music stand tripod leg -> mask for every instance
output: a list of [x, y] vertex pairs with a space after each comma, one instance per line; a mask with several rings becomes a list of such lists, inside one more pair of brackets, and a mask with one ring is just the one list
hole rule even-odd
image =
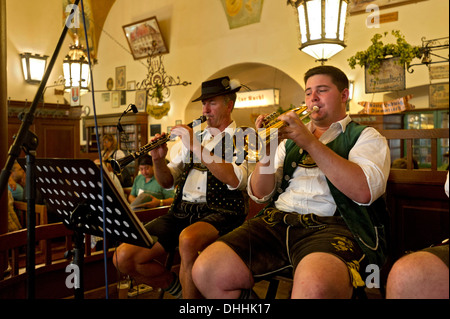
[[26, 177], [25, 198], [27, 202], [27, 214], [26, 218], [27, 228], [27, 245], [26, 249], [27, 253], [26, 262], [27, 284], [27, 299], [35, 299], [36, 288], [35, 261], [35, 238], [36, 216], [35, 210], [36, 194], [35, 167], [36, 151], [38, 144], [38, 138], [36, 134], [29, 130], [28, 130], [25, 135], [22, 145], [22, 148], [26, 154]]
[[71, 215], [69, 228], [74, 231], [73, 239], [74, 237], [74, 249], [66, 253], [68, 253], [66, 257], [73, 256], [71, 264], [76, 265], [78, 276], [75, 281], [74, 289], [75, 287], [74, 297], [79, 300], [84, 299], [84, 263], [85, 243], [84, 245], [85, 233], [81, 230], [84, 224], [84, 220], [89, 218], [89, 213], [87, 204], [80, 204], [74, 210]]

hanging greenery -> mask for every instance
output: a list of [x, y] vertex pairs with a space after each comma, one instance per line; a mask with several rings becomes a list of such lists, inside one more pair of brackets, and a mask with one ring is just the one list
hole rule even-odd
[[380, 66], [383, 60], [390, 57], [399, 57], [398, 62], [400, 65], [408, 67], [414, 58], [419, 58], [423, 55], [422, 47], [418, 46], [413, 46], [409, 44], [399, 30], [392, 30], [391, 33], [396, 39], [396, 44], [391, 43], [385, 44], [381, 41], [382, 38], [387, 36], [389, 32], [384, 32], [384, 35], [376, 33], [371, 40], [372, 44], [364, 51], [359, 51], [353, 56], [348, 59], [349, 66], [354, 69], [357, 64], [363, 67], [368, 67], [368, 72], [371, 74], [375, 74], [379, 72]]

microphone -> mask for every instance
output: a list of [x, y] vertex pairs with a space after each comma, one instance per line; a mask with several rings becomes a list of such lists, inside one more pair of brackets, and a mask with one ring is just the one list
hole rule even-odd
[[134, 112], [132, 113], [138, 113], [138, 109], [137, 109], [136, 105], [132, 104], [128, 105], [130, 106], [132, 111]]
[[136, 106], [137, 105], [131, 104], [130, 103], [123, 113], [121, 117], [130, 112], [131, 111], [133, 111], [133, 113], [138, 113], [138, 110]]
[[126, 110], [123, 112], [118, 121], [117, 128], [119, 132], [123, 132], [124, 131], [120, 122], [120, 121], [123, 116], [131, 111], [133, 111], [133, 113], [138, 113], [138, 109], [137, 109], [136, 105], [132, 104], [129, 104]]

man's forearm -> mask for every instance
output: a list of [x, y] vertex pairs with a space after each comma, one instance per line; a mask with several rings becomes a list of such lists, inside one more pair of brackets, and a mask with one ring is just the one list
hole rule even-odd
[[258, 162], [256, 165], [250, 180], [250, 184], [251, 190], [253, 195], [258, 198], [262, 198], [270, 194], [273, 190], [275, 186], [275, 173], [267, 173], [267, 169], [270, 163], [266, 164], [262, 162]]
[[174, 180], [171, 172], [168, 166], [165, 158], [161, 158], [163, 159], [154, 160], [153, 162], [154, 174], [156, 179], [160, 185], [164, 188], [169, 188], [173, 186], [174, 182]]
[[234, 188], [237, 188], [239, 184], [239, 180], [235, 174], [233, 164], [226, 162], [221, 158], [211, 153], [207, 149], [200, 145], [194, 145], [193, 150], [194, 154], [199, 158], [201, 158], [202, 164], [204, 164], [213, 175], [223, 183], [228, 185]]

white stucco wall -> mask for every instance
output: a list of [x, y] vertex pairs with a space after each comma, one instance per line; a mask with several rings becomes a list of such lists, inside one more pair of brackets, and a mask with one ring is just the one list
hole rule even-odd
[[[128, 48], [122, 25], [153, 16], [157, 17], [170, 53], [163, 56], [167, 73], [193, 83], [186, 87], [174, 87], [170, 98], [171, 108], [169, 115], [158, 121], [164, 128], [180, 118], [184, 119], [185, 108], [203, 81], [220, 70], [242, 63], [261, 63], [279, 69], [303, 86], [302, 78], [305, 71], [317, 64], [313, 58], [298, 50], [296, 23], [292, 9], [284, 0], [265, 0], [260, 23], [250, 25], [230, 30], [221, 2], [217, 0], [116, 0], [105, 22], [98, 46], [98, 64], [93, 68], [95, 90], [105, 90], [107, 78], [115, 76], [115, 67], [125, 65], [127, 81], [131, 80], [142, 81], [146, 76], [145, 60], [136, 61], [124, 48]], [[349, 16], [346, 33], [347, 47], [327, 62], [344, 70], [355, 83], [355, 96], [350, 110], [353, 114], [361, 109], [355, 102], [364, 100], [380, 101], [399, 96], [404, 92], [387, 94], [381, 93], [366, 95], [364, 91], [364, 74], [362, 68], [350, 69], [346, 60], [357, 51], [368, 48], [372, 34], [399, 29], [412, 45], [420, 45], [422, 36], [428, 39], [449, 36], [449, 0], [425, 0], [380, 10], [381, 14], [398, 11], [398, 21], [382, 24], [380, 28], [368, 29], [365, 23], [368, 13], [363, 13]], [[27, 51], [51, 55], [62, 31], [62, 0], [7, 0], [8, 32], [8, 95], [15, 100], [33, 100], [37, 86], [24, 84], [18, 54]], [[424, 65], [414, 68], [413, 74], [406, 73], [406, 84], [409, 92], [429, 84], [428, 71]], [[62, 73], [62, 61], [71, 41], [67, 37], [49, 81], [50, 86]], [[121, 112], [126, 106], [114, 110], [109, 102], [103, 102], [99, 92], [95, 96], [97, 114]], [[420, 93], [410, 102], [419, 108], [428, 106], [428, 95]], [[44, 99], [49, 102], [62, 101], [62, 96], [55, 96], [52, 89], [47, 89]], [[81, 103], [92, 106], [92, 96], [84, 95]], [[127, 103], [134, 102], [134, 92], [128, 92]], [[278, 83], [271, 83], [276, 87]]]

